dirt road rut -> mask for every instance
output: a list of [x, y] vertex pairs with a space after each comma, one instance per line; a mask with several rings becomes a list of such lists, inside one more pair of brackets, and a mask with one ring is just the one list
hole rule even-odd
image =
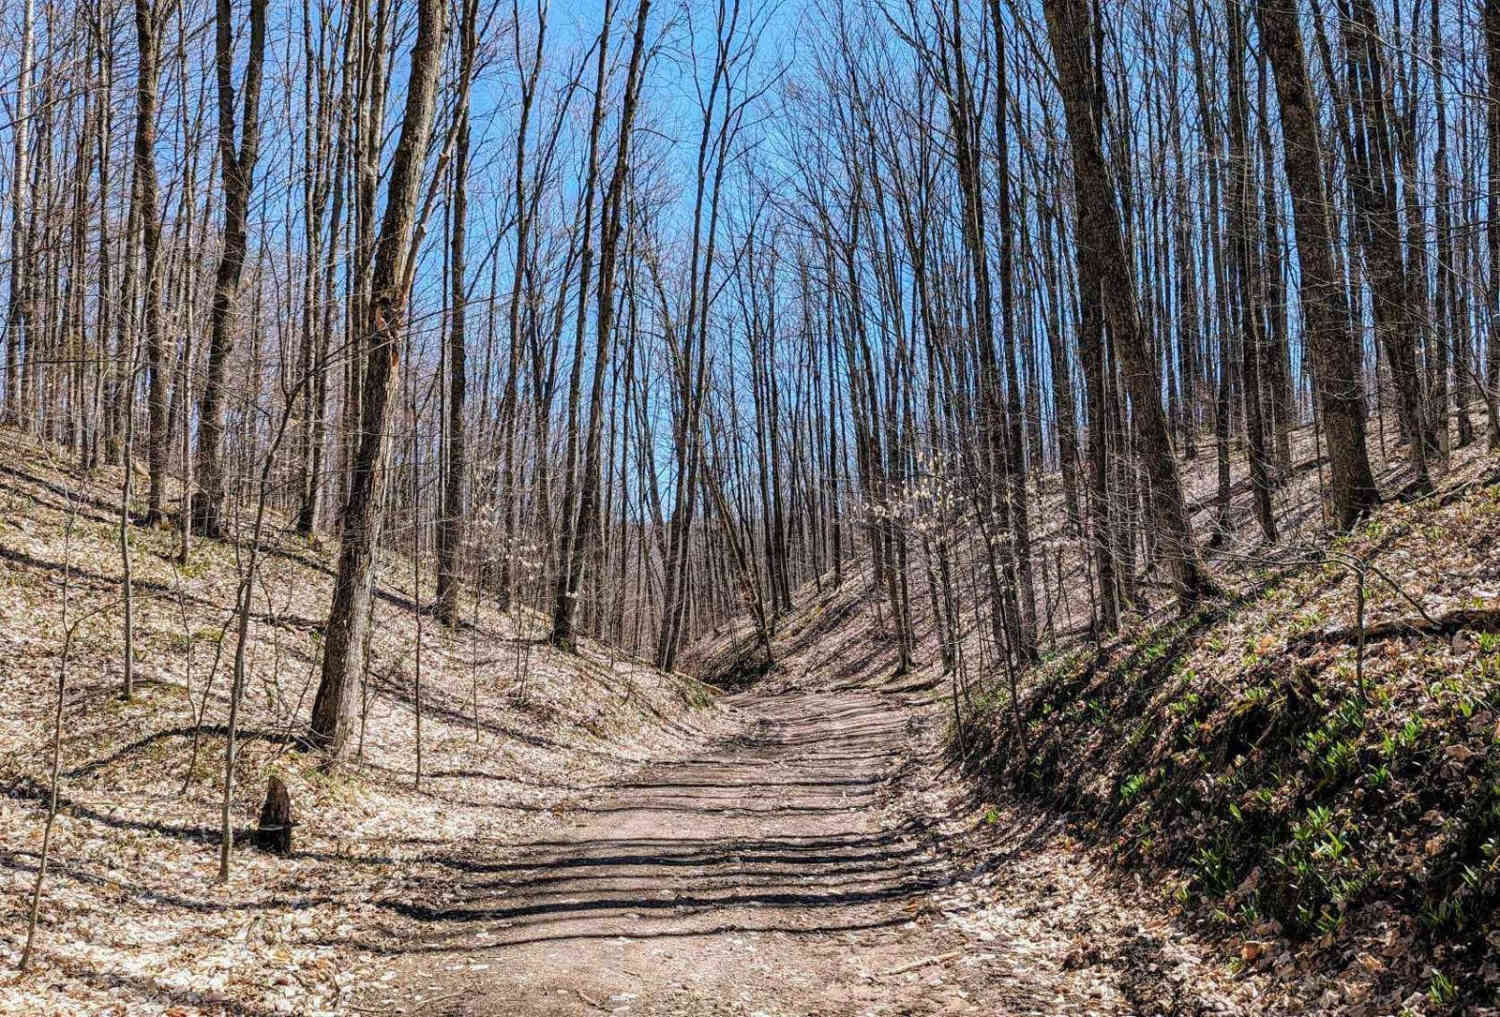
[[[573, 827], [555, 839], [506, 845], [492, 858], [471, 859], [458, 899], [417, 912], [423, 931], [395, 957], [397, 976], [360, 1003], [359, 1012], [535, 1016], [597, 1014], [763, 1017], [976, 1013], [1130, 1013], [1142, 1008], [1135, 983], [1186, 981], [1161, 950], [1165, 940], [1122, 927], [1131, 917], [1085, 893], [1088, 873], [1056, 869], [1059, 860], [1013, 844], [1011, 868], [980, 873], [943, 850], [935, 807], [953, 798], [932, 793], [933, 769], [912, 761], [931, 757], [936, 712], [894, 692], [849, 691], [758, 693], [736, 699], [737, 730], [689, 756], [649, 766], [622, 784], [585, 796], [567, 810]], [[1159, 1004], [1175, 1008], [1179, 999], [1169, 993]]]

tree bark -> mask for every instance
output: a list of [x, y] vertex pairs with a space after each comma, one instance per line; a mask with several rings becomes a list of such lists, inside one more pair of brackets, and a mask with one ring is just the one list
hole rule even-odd
[[5, 385], [3, 419], [7, 423], [14, 423], [21, 413], [19, 382], [20, 354], [27, 340], [29, 321], [27, 302], [29, 255], [24, 241], [27, 236], [25, 206], [30, 180], [30, 99], [33, 70], [34, 20], [34, 0], [25, 0], [23, 18], [21, 60], [17, 90], [13, 136], [13, 174], [11, 182], [10, 281], [6, 329]]
[[386, 205], [371, 278], [373, 305], [357, 319], [371, 322], [369, 357], [364, 379], [358, 445], [344, 511], [338, 571], [328, 620], [321, 678], [312, 713], [310, 738], [338, 758], [347, 750], [352, 693], [362, 670], [364, 638], [373, 578], [375, 540], [383, 512], [384, 468], [387, 449], [391, 398], [400, 363], [408, 291], [404, 288], [407, 262], [416, 255], [411, 249], [423, 164], [431, 132], [445, 27], [445, 0], [424, 0], [419, 4], [417, 34], [412, 51], [406, 101], [399, 140], [391, 162]]
[[1379, 502], [1368, 456], [1365, 435], [1365, 401], [1355, 340], [1340, 274], [1335, 269], [1318, 124], [1295, 5], [1286, 0], [1256, 0], [1261, 42], [1270, 60], [1276, 82], [1282, 121], [1284, 170], [1292, 200], [1306, 338], [1311, 355], [1319, 404], [1329, 448], [1334, 516], [1340, 529], [1348, 529]]
[[1411, 277], [1402, 255], [1402, 233], [1396, 193], [1391, 107], [1385, 83], [1386, 69], [1370, 0], [1350, 0], [1342, 23], [1353, 79], [1349, 84], [1351, 132], [1350, 175], [1366, 258], [1377, 338], [1387, 358], [1397, 394], [1402, 431], [1409, 441], [1409, 458], [1418, 490], [1430, 490], [1428, 459], [1435, 445], [1429, 420], [1423, 410], [1422, 386], [1416, 356], [1416, 335], [1424, 323], [1416, 303], [1417, 286], [1426, 284]]
[[1487, 299], [1489, 327], [1485, 370], [1486, 404], [1489, 410], [1489, 447], [1491, 451], [1500, 450], [1500, 414], [1495, 411], [1500, 399], [1500, 0], [1484, 0], [1483, 18], [1488, 96], [1486, 115], [1487, 132], [1489, 212], [1486, 233], [1490, 265]]
[[1140, 324], [1113, 185], [1094, 124], [1103, 120], [1102, 100], [1094, 88], [1095, 66], [1091, 49], [1092, 19], [1085, 0], [1044, 0], [1049, 37], [1058, 68], [1072, 154], [1080, 255], [1088, 259], [1100, 284], [1105, 314], [1122, 363], [1124, 376], [1141, 442], [1140, 453], [1151, 481], [1151, 506], [1162, 550], [1172, 569], [1180, 611], [1189, 612], [1213, 586], [1199, 562], [1161, 400], [1159, 370]]
[[601, 212], [601, 239], [594, 354], [589, 417], [582, 464], [576, 474], [570, 473], [569, 488], [576, 484], [579, 490], [577, 517], [562, 560], [552, 618], [551, 644], [570, 651], [576, 651], [575, 616], [585, 560], [599, 527], [600, 450], [604, 399], [603, 386], [614, 322], [615, 273], [622, 218], [623, 191], [629, 167], [630, 137], [639, 95], [645, 47], [645, 29], [651, 0], [639, 0], [633, 43], [623, 100], [615, 163]]
[[1244, 77], [1245, 33], [1240, 0], [1229, 0], [1227, 7], [1230, 28], [1227, 48], [1230, 104], [1230, 236], [1236, 255], [1236, 272], [1239, 283], [1240, 331], [1246, 426], [1249, 450], [1252, 493], [1257, 517], [1265, 540], [1274, 543], [1278, 536], [1271, 500], [1271, 471], [1267, 449], [1266, 425], [1260, 371], [1263, 341], [1260, 312], [1265, 293], [1258, 286], [1262, 276], [1256, 242], [1251, 233], [1252, 210], [1255, 206], [1251, 186], [1252, 164], [1248, 149], [1248, 110]]
[[148, 489], [147, 522], [153, 524], [161, 520], [169, 435], [167, 431], [167, 363], [162, 324], [163, 271], [160, 262], [161, 219], [158, 204], [158, 181], [155, 159], [160, 45], [158, 15], [154, 0], [135, 0], [135, 19], [138, 47], [137, 97], [134, 145], [135, 201], [138, 205], [142, 232], [143, 268], [145, 287], [144, 330], [148, 383]]
[[[461, 118], [456, 132], [450, 243], [451, 315], [448, 350], [449, 389], [444, 480], [437, 530], [437, 566], [436, 601], [438, 618], [449, 627], [457, 623], [459, 580], [457, 565], [464, 532], [463, 497], [466, 463], [465, 405], [467, 382], [466, 343], [466, 229], [470, 134], [468, 101], [456, 114]], [[478, 0], [464, 0], [461, 29], [461, 77], [466, 83], [471, 75], [476, 44], [475, 17]]]
[[222, 534], [221, 508], [224, 495], [224, 471], [221, 454], [225, 370], [233, 347], [233, 318], [247, 247], [247, 213], [259, 146], [259, 103], [265, 47], [266, 0], [251, 0], [249, 12], [249, 48], [244, 83], [242, 122], [236, 143], [236, 100], [232, 77], [234, 58], [231, 0], [218, 0], [215, 60], [218, 91], [218, 140], [225, 209], [223, 245], [216, 273], [210, 318], [210, 338], [205, 385], [199, 406], [199, 431], [197, 451], [197, 490], [192, 502], [193, 529], [214, 539]]

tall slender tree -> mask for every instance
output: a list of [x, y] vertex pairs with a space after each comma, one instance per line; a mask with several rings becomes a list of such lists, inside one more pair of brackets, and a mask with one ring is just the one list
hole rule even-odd
[[217, 91], [219, 158], [224, 199], [223, 243], [214, 283], [206, 379], [200, 403], [196, 478], [199, 486], [192, 500], [193, 527], [211, 538], [222, 534], [221, 510], [224, 497], [224, 470], [222, 458], [224, 376], [233, 347], [234, 312], [244, 266], [248, 237], [247, 215], [260, 143], [259, 111], [266, 38], [266, 0], [250, 0], [248, 17], [249, 39], [237, 141], [236, 136], [236, 96], [233, 80], [235, 57], [232, 0], [217, 0], [215, 60]]
[[1094, 125], [1105, 120], [1101, 94], [1094, 84], [1097, 72], [1090, 43], [1094, 35], [1093, 16], [1085, 0], [1044, 0], [1048, 35], [1057, 66], [1072, 156], [1079, 255], [1090, 263], [1089, 275], [1099, 281], [1105, 318], [1122, 363], [1122, 372], [1141, 445], [1139, 451], [1151, 481], [1151, 508], [1164, 555], [1173, 574], [1180, 610], [1189, 611], [1213, 586], [1198, 557], [1161, 400], [1160, 372], [1141, 325], [1120, 220], [1114, 186]]
[[585, 559], [599, 530], [600, 449], [604, 407], [604, 381], [614, 326], [617, 258], [623, 219], [625, 185], [630, 165], [630, 138], [638, 103], [645, 56], [645, 33], [651, 0], [638, 0], [634, 32], [616, 141], [616, 158], [601, 210], [600, 260], [589, 414], [581, 464], [568, 474], [563, 504], [567, 507], [576, 486], [577, 516], [564, 512], [565, 533], [552, 616], [551, 643], [565, 649], [576, 649], [575, 618]]
[[404, 114], [389, 173], [386, 203], [370, 279], [372, 306], [356, 319], [369, 323], [369, 356], [363, 384], [358, 448], [349, 480], [349, 494], [343, 510], [339, 562], [327, 627], [321, 676], [312, 712], [311, 737], [337, 756], [347, 750], [352, 692], [362, 668], [377, 535], [383, 516], [385, 461], [389, 443], [390, 404], [405, 346], [407, 303], [410, 291], [409, 263], [415, 256], [413, 245], [424, 163], [434, 118], [437, 82], [446, 27], [445, 0], [420, 0], [417, 10], [417, 31], [411, 54]]
[[[148, 398], [148, 473], [147, 522], [157, 523], [163, 516], [164, 481], [168, 455], [167, 408], [168, 365], [163, 320], [163, 267], [160, 256], [162, 228], [156, 160], [157, 113], [160, 64], [160, 32], [165, 13], [159, 5], [167, 0], [135, 0], [134, 9], [138, 52], [132, 198], [141, 227], [142, 269], [145, 290], [144, 327]], [[127, 379], [127, 384], [134, 384], [134, 377]]]
[[459, 32], [461, 105], [456, 114], [458, 121], [453, 168], [450, 244], [451, 289], [448, 352], [449, 388], [443, 469], [443, 485], [438, 524], [436, 602], [439, 619], [451, 627], [458, 619], [458, 560], [464, 532], [464, 495], [466, 466], [467, 320], [468, 297], [466, 247], [467, 194], [470, 156], [469, 91], [477, 45], [477, 0], [463, 0]]
[[1322, 425], [1328, 441], [1334, 518], [1346, 530], [1379, 502], [1365, 440], [1365, 402], [1359, 360], [1342, 278], [1334, 263], [1322, 150], [1297, 11], [1284, 0], [1257, 0], [1256, 10], [1261, 43], [1273, 68], [1281, 113], [1284, 171], [1291, 197], [1299, 265], [1302, 306]]
[[30, 178], [30, 147], [31, 93], [34, 59], [34, 0], [25, 0], [23, 14], [21, 60], [16, 88], [16, 102], [14, 114], [9, 250], [9, 290], [6, 329], [5, 387], [3, 421], [14, 424], [20, 414], [19, 385], [21, 352], [26, 342], [26, 332], [29, 322], [27, 302], [30, 260], [26, 245], [29, 228], [26, 209]]

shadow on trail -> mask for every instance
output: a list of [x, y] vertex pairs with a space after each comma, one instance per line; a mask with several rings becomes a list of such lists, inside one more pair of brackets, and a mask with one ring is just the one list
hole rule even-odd
[[927, 823], [886, 814], [910, 731], [907, 713], [879, 694], [752, 699], [743, 703], [754, 719], [750, 728], [704, 747], [690, 758], [661, 763], [566, 808], [578, 835], [498, 845], [497, 858], [429, 859], [433, 867], [407, 880], [400, 892], [372, 902], [417, 926], [385, 942], [361, 941], [357, 948], [388, 955], [444, 953], [477, 936], [479, 948], [501, 950], [554, 941], [712, 936], [753, 931], [814, 935], [895, 926], [908, 922], [919, 901], [953, 880], [952, 867], [927, 845]]

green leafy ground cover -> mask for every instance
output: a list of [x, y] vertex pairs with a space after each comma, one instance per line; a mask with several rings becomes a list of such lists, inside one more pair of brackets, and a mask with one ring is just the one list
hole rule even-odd
[[[1047, 660], [1021, 694], [1024, 744], [999, 683], [963, 720], [969, 761], [989, 779], [1067, 813], [1077, 829], [1123, 865], [1163, 873], [1164, 893], [1244, 940], [1238, 966], [1290, 965], [1289, 947], [1360, 974], [1360, 995], [1373, 1001], [1416, 985], [1407, 1010], [1437, 1009], [1493, 1003], [1499, 983], [1496, 906], [1500, 899], [1500, 570], [1500, 490], [1495, 477], [1478, 475], [1418, 503], [1387, 506], [1356, 532], [1323, 551], [1283, 551], [1243, 563], [1238, 592], [1183, 619], [1153, 618], [1102, 647], [1082, 646]], [[1360, 571], [1366, 590], [1366, 643], [1361, 654], [1355, 617]]]

